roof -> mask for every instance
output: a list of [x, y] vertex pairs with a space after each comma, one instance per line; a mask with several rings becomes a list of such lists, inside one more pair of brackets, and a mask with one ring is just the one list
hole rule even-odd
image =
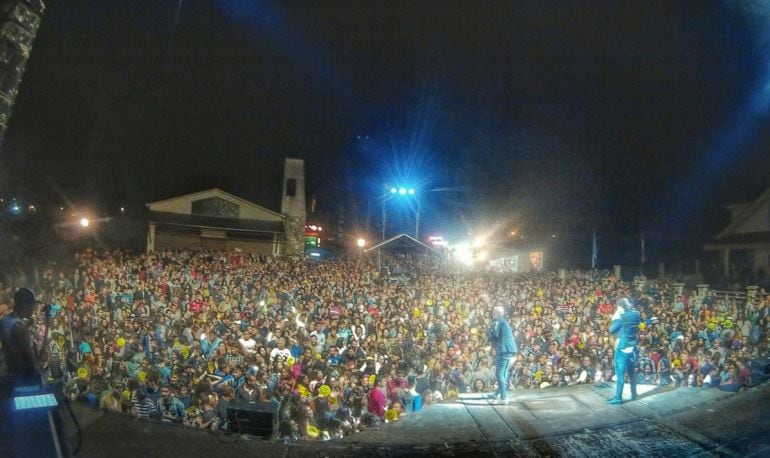
[[740, 233], [730, 234], [712, 241], [704, 246], [704, 249], [709, 250], [718, 249], [719, 247], [730, 246], [734, 247], [739, 246], [747, 247], [759, 245], [770, 245], [770, 231], [765, 231], [763, 232]]
[[247, 219], [228, 218], [200, 215], [150, 211], [148, 217], [148, 221], [172, 225], [194, 227], [257, 232], [284, 233], [283, 223], [279, 221], [266, 221]]
[[255, 207], [279, 217], [284, 218], [284, 215], [256, 204], [247, 200], [229, 193], [218, 188], [209, 189], [189, 194], [182, 195], [148, 203], [145, 206], [150, 209], [153, 205], [185, 199], [190, 200], [195, 200], [198, 198], [204, 198], [212, 193], [217, 194], [244, 205]]
[[731, 223], [716, 236], [717, 241], [721, 242], [723, 238], [731, 236], [733, 232], [748, 220], [766, 201], [770, 200], [770, 187], [762, 193], [763, 194], [752, 203], [744, 206], [746, 207], [731, 221]]
[[396, 236], [364, 250], [365, 253], [377, 249], [393, 249], [398, 250], [411, 249], [424, 248], [437, 255], [442, 256], [441, 252], [406, 234], [400, 234]]

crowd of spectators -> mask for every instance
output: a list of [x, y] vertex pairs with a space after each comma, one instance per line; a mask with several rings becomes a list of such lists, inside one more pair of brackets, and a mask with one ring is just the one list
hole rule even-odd
[[[629, 296], [642, 313], [638, 383], [679, 387], [713, 387], [732, 391], [760, 381], [761, 375], [752, 371], [752, 361], [767, 356], [770, 339], [770, 300], [764, 291], [745, 303], [693, 292], [677, 295], [669, 285], [649, 282], [638, 289], [607, 274], [572, 272], [563, 279], [552, 273], [500, 274], [465, 271], [437, 261], [399, 256], [384, 261], [398, 276], [385, 275], [366, 259], [321, 261], [197, 250], [185, 250], [133, 255], [120, 251], [87, 251], [77, 255], [76, 268], [64, 271], [50, 265], [35, 276], [5, 283], [0, 290], [0, 315], [9, 306], [14, 290], [22, 284], [36, 288], [40, 296], [53, 304], [49, 333], [49, 379], [62, 381], [66, 395], [102, 409], [208, 429], [227, 430], [227, 407], [242, 401], [274, 402], [278, 407], [280, 436], [309, 439], [336, 437], [401, 417], [462, 393], [487, 393], [495, 390], [494, 357], [486, 336], [493, 306], [502, 305], [514, 330], [519, 350], [509, 380], [510, 389], [534, 389], [613, 381], [613, 339], [607, 328], [617, 299]], [[40, 316], [32, 330], [41, 341], [44, 322]]]

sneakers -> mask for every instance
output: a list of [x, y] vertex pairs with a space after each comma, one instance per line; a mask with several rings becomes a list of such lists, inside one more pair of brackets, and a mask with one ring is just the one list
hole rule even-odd
[[493, 393], [486, 396], [487, 399], [494, 400], [498, 399], [497, 394], [495, 393]]
[[614, 398], [615, 397], [605, 400], [606, 403], [611, 404], [622, 404], [622, 400], [618, 398]]

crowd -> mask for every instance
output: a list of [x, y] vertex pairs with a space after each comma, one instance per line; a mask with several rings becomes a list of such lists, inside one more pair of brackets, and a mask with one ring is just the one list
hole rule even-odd
[[[638, 383], [733, 390], [759, 382], [761, 375], [752, 370], [751, 361], [768, 355], [770, 339], [770, 298], [763, 292], [745, 304], [714, 296], [697, 297], [693, 291], [678, 295], [666, 284], [649, 283], [639, 290], [609, 275], [574, 272], [563, 278], [547, 273], [507, 275], [456, 270], [450, 265], [402, 256], [384, 260], [400, 276], [381, 275], [376, 265], [361, 259], [321, 261], [218, 252], [187, 250], [132, 255], [121, 251], [86, 251], [77, 256], [75, 269], [45, 268], [35, 277], [1, 285], [0, 313], [10, 305], [14, 290], [22, 284], [36, 288], [39, 296], [53, 304], [49, 332], [49, 379], [62, 381], [66, 395], [102, 409], [209, 429], [228, 429], [227, 407], [242, 401], [274, 402], [278, 409], [279, 435], [294, 438], [330, 438], [399, 418], [460, 393], [489, 393], [496, 389], [493, 351], [486, 336], [493, 307], [503, 306], [519, 348], [509, 379], [509, 389], [537, 389], [614, 380], [613, 338], [607, 330], [616, 300], [629, 296], [642, 314]], [[40, 316], [32, 328], [36, 338], [42, 341], [45, 321]]]

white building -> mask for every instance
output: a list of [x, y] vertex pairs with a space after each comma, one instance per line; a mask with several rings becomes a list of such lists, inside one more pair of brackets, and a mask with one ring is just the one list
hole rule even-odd
[[167, 199], [146, 204], [149, 210], [148, 218], [147, 251], [158, 251], [167, 249], [200, 247], [208, 249], [277, 255], [284, 254], [285, 230], [285, 216], [218, 189], [214, 188], [208, 190]]

